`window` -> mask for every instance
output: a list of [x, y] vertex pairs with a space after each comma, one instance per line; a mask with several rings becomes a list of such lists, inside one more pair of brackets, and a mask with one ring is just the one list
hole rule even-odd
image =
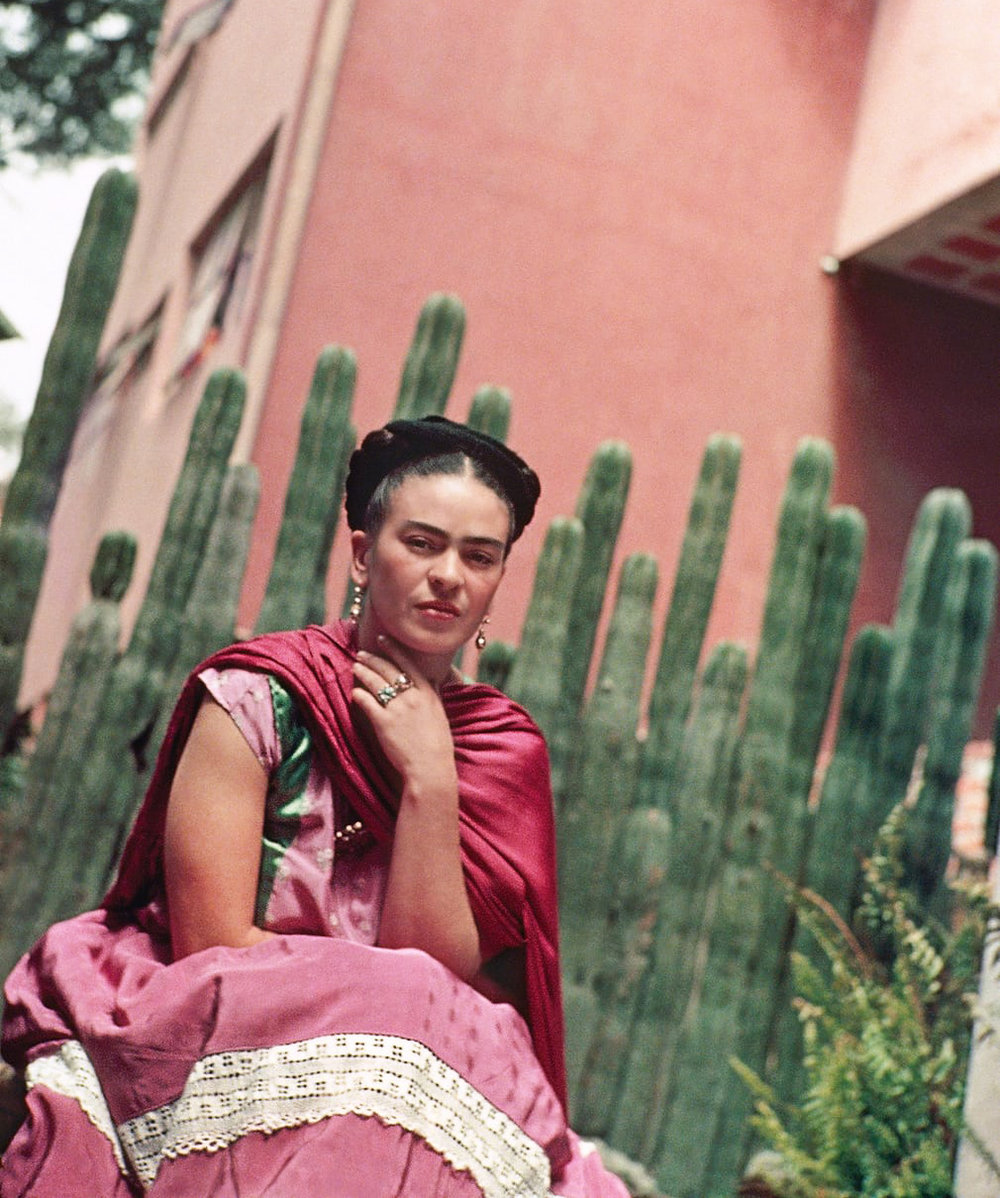
[[178, 46], [186, 46], [195, 44], [215, 31], [221, 23], [234, 0], [203, 0], [179, 19], [165, 39], [162, 53], [168, 53]]
[[266, 175], [259, 173], [240, 193], [216, 225], [198, 254], [191, 285], [188, 310], [178, 344], [175, 374], [184, 380], [196, 370], [219, 339], [229, 317], [240, 312], [256, 246]]
[[82, 455], [88, 448], [102, 440], [106, 428], [123, 403], [130, 402], [140, 397], [160, 329], [163, 304], [160, 304], [152, 315], [135, 331], [125, 334], [109, 352], [98, 366], [93, 387], [77, 435], [78, 439], [74, 446], [74, 456]]

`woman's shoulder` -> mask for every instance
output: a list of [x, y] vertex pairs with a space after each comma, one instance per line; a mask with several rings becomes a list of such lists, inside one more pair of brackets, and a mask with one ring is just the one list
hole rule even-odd
[[298, 695], [311, 695], [323, 692], [332, 678], [349, 672], [353, 655], [352, 629], [343, 620], [329, 625], [311, 625], [304, 628], [260, 634], [244, 640], [236, 641], [216, 652], [195, 668], [195, 675], [211, 669], [222, 671], [245, 671], [272, 676]]
[[202, 664], [231, 664], [249, 669], [265, 670], [321, 653], [332, 653], [349, 657], [353, 647], [351, 626], [345, 621], [337, 621], [327, 625], [310, 625], [300, 628], [258, 634], [243, 640], [237, 640], [216, 652]]
[[273, 673], [234, 666], [203, 668], [198, 675], [208, 694], [227, 712], [267, 772], [272, 772], [291, 756], [302, 753], [309, 735], [294, 697]]

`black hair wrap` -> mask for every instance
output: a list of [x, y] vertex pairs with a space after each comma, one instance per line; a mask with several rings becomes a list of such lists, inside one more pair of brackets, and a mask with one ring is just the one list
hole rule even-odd
[[447, 454], [460, 453], [480, 464], [502, 489], [513, 510], [511, 541], [516, 540], [533, 516], [540, 490], [538, 476], [518, 455], [499, 440], [441, 416], [428, 416], [415, 420], [396, 420], [368, 434], [351, 456], [347, 481], [345, 505], [349, 527], [354, 530], [363, 528], [368, 505], [379, 484], [389, 475], [412, 462]]

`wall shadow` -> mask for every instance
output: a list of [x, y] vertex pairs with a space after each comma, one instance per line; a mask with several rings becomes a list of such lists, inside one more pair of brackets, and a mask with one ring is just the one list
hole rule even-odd
[[[916, 510], [929, 489], [940, 486], [958, 487], [967, 494], [973, 510], [973, 534], [1000, 546], [1000, 308], [853, 264], [839, 278], [834, 327], [835, 382], [834, 439], [839, 456], [837, 499], [858, 505], [869, 521], [869, 541], [855, 613], [855, 623], [891, 619], [906, 544]], [[989, 737], [1000, 696], [1000, 629], [994, 629], [974, 734]]]

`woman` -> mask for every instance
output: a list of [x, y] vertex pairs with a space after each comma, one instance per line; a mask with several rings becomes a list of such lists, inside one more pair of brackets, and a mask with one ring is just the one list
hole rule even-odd
[[503, 444], [441, 418], [394, 422], [367, 437], [351, 459], [346, 501], [356, 596], [351, 622], [264, 637], [224, 650], [196, 669], [182, 693], [150, 787], [103, 908], [52, 928], [8, 980], [3, 1055], [28, 1074], [30, 1116], [4, 1158], [0, 1195], [351, 1195], [623, 1195], [625, 1190], [566, 1127], [551, 798], [544, 740], [526, 713], [492, 688], [465, 683], [451, 663], [462, 645], [481, 634], [511, 546], [533, 514], [539, 486], [535, 474]]

